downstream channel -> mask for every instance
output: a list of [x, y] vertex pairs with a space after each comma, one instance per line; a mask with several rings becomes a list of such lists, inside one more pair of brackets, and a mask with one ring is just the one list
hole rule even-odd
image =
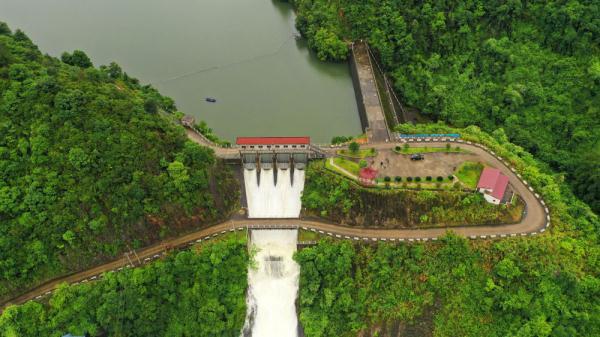
[[[275, 0], [3, 0], [0, 3], [0, 21], [6, 21], [12, 29], [22, 28], [43, 51], [58, 57], [63, 51], [82, 50], [89, 55], [96, 66], [116, 61], [129, 74], [145, 83], [151, 83], [163, 93], [175, 99], [180, 110], [206, 121], [222, 138], [232, 140], [237, 136], [270, 136], [307, 135], [317, 142], [328, 142], [334, 135], [353, 135], [362, 133], [348, 65], [319, 62], [308, 50], [304, 40], [294, 38], [298, 35], [294, 27], [295, 16], [289, 4]], [[217, 103], [205, 102], [206, 97], [216, 97]]]

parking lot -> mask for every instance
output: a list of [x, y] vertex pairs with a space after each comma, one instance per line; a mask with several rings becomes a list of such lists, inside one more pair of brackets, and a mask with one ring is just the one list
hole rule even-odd
[[391, 150], [381, 150], [375, 157], [368, 160], [372, 167], [378, 170], [380, 177], [387, 176], [393, 177], [396, 176], [406, 177], [447, 176], [453, 174], [456, 168], [464, 161], [479, 161], [480, 159], [477, 155], [469, 153], [423, 153], [424, 159], [416, 161], [411, 160], [409, 155], [396, 153]]

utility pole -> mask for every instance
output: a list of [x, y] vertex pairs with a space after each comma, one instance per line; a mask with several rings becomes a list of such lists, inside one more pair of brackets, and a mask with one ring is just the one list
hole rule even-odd
[[124, 254], [128, 261], [129, 261], [129, 265], [130, 263], [133, 268], [134, 264], [131, 260], [129, 256], [129, 253], [127, 252]]
[[135, 251], [136, 250], [132, 250], [130, 246], [127, 243], [127, 246], [131, 253], [132, 251], [133, 253], [137, 259], [139, 264], [141, 265], [142, 263], [139, 257]]

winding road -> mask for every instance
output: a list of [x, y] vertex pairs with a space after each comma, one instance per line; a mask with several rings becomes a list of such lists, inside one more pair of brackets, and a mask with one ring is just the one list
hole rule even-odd
[[[458, 141], [463, 148], [479, 156], [482, 161], [501, 170], [508, 177], [513, 188], [523, 199], [526, 205], [526, 212], [519, 223], [514, 224], [483, 226], [470, 226], [446, 228], [410, 229], [394, 229], [360, 228], [308, 219], [232, 219], [186, 235], [166, 240], [138, 251], [128, 259], [124, 257], [117, 260], [76, 273], [49, 281], [17, 297], [0, 304], [0, 311], [12, 304], [21, 304], [28, 301], [42, 298], [48, 295], [62, 283], [75, 284], [89, 282], [101, 278], [103, 273], [113, 272], [141, 265], [160, 258], [170, 250], [184, 248], [229, 232], [238, 230], [264, 228], [300, 228], [340, 239], [363, 241], [388, 241], [407, 242], [436, 240], [450, 230], [457, 234], [473, 239], [488, 239], [535, 235], [544, 232], [550, 223], [549, 212], [544, 202], [522, 178], [503, 160], [481, 145]], [[230, 158], [238, 152], [235, 148], [223, 148], [211, 146], [219, 157]], [[412, 147], [438, 146], [444, 147], [447, 142], [428, 141], [430, 142], [411, 142]], [[204, 145], [208, 145], [205, 139], [186, 128], [189, 139]], [[392, 149], [398, 143], [379, 143], [369, 145], [379, 150]], [[323, 150], [332, 156], [338, 148], [328, 148]]]

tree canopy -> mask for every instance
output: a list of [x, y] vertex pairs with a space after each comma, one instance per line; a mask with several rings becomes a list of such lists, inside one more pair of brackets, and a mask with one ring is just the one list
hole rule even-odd
[[398, 93], [406, 104], [417, 108], [432, 120], [443, 120], [459, 127], [477, 125], [490, 132], [501, 126], [511, 141], [523, 147], [557, 171], [564, 172], [574, 191], [596, 211], [600, 211], [600, 187], [598, 171], [600, 163], [600, 78], [600, 5], [595, 0], [528, 0], [516, 1], [494, 0], [424, 0], [360, 0], [293, 0], [298, 14], [296, 25], [319, 55], [328, 55], [323, 59], [345, 59], [346, 53], [332, 53], [333, 33], [341, 40], [366, 39], [392, 78]]
[[245, 240], [231, 239], [206, 245], [197, 250], [180, 252], [141, 268], [106, 273], [100, 280], [75, 286], [62, 285], [45, 303], [31, 301], [23, 305], [7, 308], [0, 317], [0, 336], [62, 336], [68, 333], [79, 336], [87, 333], [91, 336], [169, 336], [195, 336], [238, 337], [242, 328], [246, 312], [245, 294], [247, 286], [247, 269], [249, 260]]
[[[353, 244], [349, 241], [329, 240], [296, 252], [296, 259], [300, 265], [299, 317], [307, 337], [326, 336], [395, 336], [399, 335], [448, 337], [461, 336], [525, 336], [538, 337], [595, 336], [600, 334], [600, 312], [597, 307], [600, 294], [599, 235], [600, 221], [587, 205], [573, 196], [561, 177], [553, 174], [522, 148], [508, 142], [502, 128], [490, 135], [473, 126], [463, 129], [452, 128], [440, 123], [425, 125], [402, 125], [397, 131], [408, 133], [460, 133], [464, 139], [483, 144], [508, 161], [542, 196], [550, 210], [551, 226], [541, 235], [480, 241], [462, 238], [450, 233], [434, 242], [409, 244]], [[322, 199], [318, 204], [327, 214], [364, 208], [362, 199], [345, 197], [355, 192], [347, 182], [329, 183], [326, 173], [312, 175], [309, 167], [304, 197], [307, 207], [317, 207], [312, 202]]]
[[211, 150], [188, 141], [183, 130], [163, 116], [175, 111], [175, 103], [149, 86], [142, 86], [114, 63], [95, 69], [82, 51], [63, 55], [64, 62], [42, 54], [23, 32], [12, 33], [4, 23], [0, 25], [0, 298], [15, 294], [56, 275], [82, 269], [92, 264], [114, 258], [123, 252], [225, 217], [237, 205], [239, 193], [238, 185], [231, 172], [216, 158]]

